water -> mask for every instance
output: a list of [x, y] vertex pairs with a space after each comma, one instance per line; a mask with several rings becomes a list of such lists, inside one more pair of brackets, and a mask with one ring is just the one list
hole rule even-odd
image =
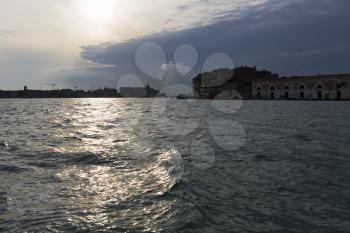
[[245, 101], [242, 105], [234, 101], [226, 102], [193, 101], [187, 104], [186, 100], [168, 100], [116, 99], [57, 99], [53, 100], [0, 100], [0, 231], [7, 232], [331, 232], [350, 232], [350, 117], [350, 102]]

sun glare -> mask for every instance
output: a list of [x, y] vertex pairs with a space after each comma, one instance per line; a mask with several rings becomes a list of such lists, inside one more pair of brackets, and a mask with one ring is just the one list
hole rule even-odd
[[83, 6], [84, 12], [87, 18], [93, 21], [98, 23], [102, 23], [107, 21], [111, 19], [115, 14], [116, 9], [115, 0], [85, 0], [82, 2]]

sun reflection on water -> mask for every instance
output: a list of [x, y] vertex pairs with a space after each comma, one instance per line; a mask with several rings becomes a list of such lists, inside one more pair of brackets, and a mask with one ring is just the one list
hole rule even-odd
[[[57, 139], [66, 141], [65, 146], [55, 148], [56, 152], [62, 154], [72, 154], [72, 164], [64, 167], [55, 176], [58, 182], [63, 183], [65, 188], [60, 195], [68, 199], [68, 205], [72, 207], [66, 213], [67, 218], [71, 225], [88, 225], [88, 227], [109, 226], [120, 227], [125, 224], [125, 228], [140, 228], [155, 231], [159, 230], [159, 221], [165, 220], [161, 216], [171, 216], [172, 207], [175, 202], [172, 198], [161, 198], [181, 179], [183, 168], [181, 153], [171, 147], [161, 150], [152, 148], [153, 143], [143, 131], [150, 130], [143, 127], [147, 124], [140, 125], [132, 116], [135, 110], [140, 111], [143, 106], [125, 106], [121, 100], [117, 105], [115, 100], [101, 99], [93, 99], [78, 107], [72, 105], [68, 116], [62, 116], [60, 123], [68, 127], [56, 135]], [[73, 165], [75, 160], [79, 160], [80, 165]], [[145, 136], [139, 137], [140, 131]]]
[[[151, 229], [155, 227], [156, 219], [162, 214], [170, 212], [175, 200], [162, 200], [160, 197], [170, 190], [177, 181], [176, 176], [172, 176], [173, 174], [172, 169], [164, 166], [163, 161], [158, 161], [158, 163], [150, 164], [144, 164], [126, 169], [117, 169], [113, 167], [103, 166], [77, 166], [67, 167], [56, 175], [56, 179], [67, 184], [66, 189], [61, 195], [68, 197], [69, 203], [72, 207], [72, 212], [67, 211], [67, 215], [72, 225], [86, 223], [99, 226], [112, 225], [120, 221], [129, 226], [147, 227]], [[78, 209], [79, 213], [74, 212]]]

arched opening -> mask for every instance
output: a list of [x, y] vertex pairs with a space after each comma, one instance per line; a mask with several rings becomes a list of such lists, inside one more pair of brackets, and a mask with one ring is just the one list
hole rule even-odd
[[305, 86], [304, 85], [300, 85], [299, 87], [300, 91], [300, 99], [304, 99], [305, 98], [305, 94], [304, 89], [305, 91]]
[[339, 89], [337, 92], [337, 99], [341, 99], [342, 97], [342, 93]]
[[273, 87], [270, 87], [270, 98], [273, 99], [275, 98], [275, 87], [271, 86]]
[[337, 99], [341, 99], [342, 97], [342, 91], [340, 90], [342, 87], [342, 85], [338, 83], [336, 86], [337, 92]]
[[261, 92], [262, 88], [260, 86], [258, 87], [257, 88], [257, 97], [260, 98], [261, 98]]
[[317, 97], [318, 99], [322, 99], [323, 97], [323, 90], [322, 92], [323, 87], [320, 83], [319, 86], [318, 84], [316, 88], [317, 90]]
[[285, 86], [284, 89], [284, 98], [287, 99], [289, 98], [289, 93], [290, 87], [289, 86]]

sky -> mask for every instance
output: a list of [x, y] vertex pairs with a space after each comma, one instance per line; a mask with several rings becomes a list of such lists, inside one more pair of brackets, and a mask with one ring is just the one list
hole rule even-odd
[[254, 65], [261, 69], [267, 69], [285, 76], [336, 73], [350, 73], [350, 1], [346, 0], [182, 0], [175, 1], [163, 0], [44, 0], [0, 0], [0, 89], [22, 89], [25, 84], [34, 89], [50, 89], [49, 84], [56, 83], [61, 88], [95, 89], [101, 87], [134, 86], [150, 84], [157, 88], [175, 84], [191, 85], [191, 80], [197, 73], [221, 67], [231, 68], [241, 65]]

